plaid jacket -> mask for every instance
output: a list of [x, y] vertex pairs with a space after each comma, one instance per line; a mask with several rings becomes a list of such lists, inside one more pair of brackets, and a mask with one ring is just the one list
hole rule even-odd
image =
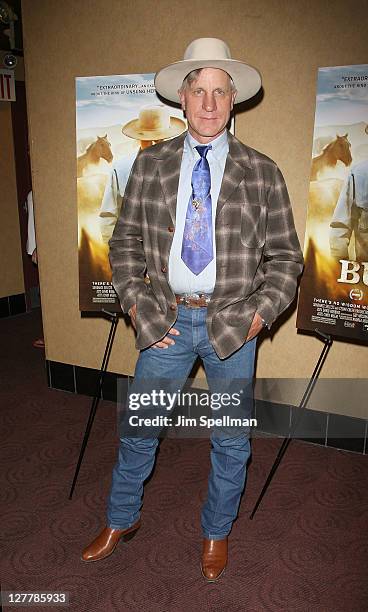
[[[228, 132], [229, 150], [217, 206], [215, 226], [216, 252], [216, 285], [207, 309], [207, 327], [210, 340], [219, 358], [225, 358], [243, 345], [256, 310], [270, 326], [295, 297], [297, 278], [302, 270], [302, 255], [296, 233], [286, 185], [280, 171], [274, 162], [264, 155], [244, 145]], [[146, 348], [165, 336], [176, 320], [177, 308], [175, 297], [168, 283], [168, 260], [175, 227], [177, 193], [185, 133], [177, 137], [141, 151], [135, 161], [126, 187], [121, 212], [110, 242], [110, 259], [113, 275], [113, 285], [119, 297], [123, 311], [127, 312], [133, 304], [137, 304], [137, 331], [136, 348]], [[149, 285], [144, 282], [145, 272], [149, 274]]]

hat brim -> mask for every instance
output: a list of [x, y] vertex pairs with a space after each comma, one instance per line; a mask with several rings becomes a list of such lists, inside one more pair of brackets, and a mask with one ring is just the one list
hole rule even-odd
[[171, 138], [179, 135], [187, 129], [185, 121], [179, 118], [170, 116], [170, 125], [167, 129], [143, 130], [139, 127], [139, 120], [135, 119], [129, 122], [122, 127], [122, 132], [127, 136], [139, 140], [157, 140]]
[[203, 68], [218, 68], [225, 71], [231, 76], [237, 91], [235, 103], [240, 103], [252, 97], [258, 92], [261, 87], [262, 83], [260, 74], [257, 69], [250, 65], [240, 61], [231, 59], [225, 59], [223, 60], [184, 60], [173, 63], [157, 72], [154, 82], [157, 92], [163, 97], [174, 102], [178, 102], [179, 98], [178, 93], [184, 79], [191, 71]]

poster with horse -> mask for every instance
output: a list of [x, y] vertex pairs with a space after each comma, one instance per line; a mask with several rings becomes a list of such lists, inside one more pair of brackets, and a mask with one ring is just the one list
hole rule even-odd
[[78, 225], [79, 281], [79, 307], [82, 312], [94, 312], [103, 309], [119, 313], [120, 305], [111, 282], [111, 272], [108, 257], [108, 244], [121, 209], [125, 188], [133, 162], [139, 150], [178, 135], [187, 129], [181, 108], [165, 105], [157, 96], [154, 86], [154, 74], [134, 74], [128, 75], [76, 77], [76, 157]]
[[368, 65], [346, 66], [319, 68], [318, 75], [314, 135], [309, 188], [309, 197], [304, 251], [305, 261], [305, 270], [302, 278], [297, 320], [297, 328], [304, 330], [319, 330], [333, 336], [364, 342], [368, 340]]

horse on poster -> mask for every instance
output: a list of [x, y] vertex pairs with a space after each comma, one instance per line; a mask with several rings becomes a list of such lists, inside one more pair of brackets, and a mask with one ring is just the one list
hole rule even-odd
[[352, 161], [351, 150], [351, 144], [348, 139], [348, 132], [342, 136], [337, 135], [335, 139], [326, 145], [324, 147], [321, 153], [312, 159], [312, 163], [310, 180], [313, 181], [318, 179], [318, 175], [327, 168], [335, 167], [338, 161], [343, 162], [345, 166], [349, 166]]
[[80, 155], [77, 159], [77, 176], [78, 178], [82, 177], [86, 169], [90, 165], [96, 165], [100, 163], [100, 159], [105, 159], [109, 164], [113, 159], [113, 155], [111, 149], [111, 145], [107, 138], [107, 134], [101, 137], [97, 135], [97, 139], [89, 145], [84, 154]]

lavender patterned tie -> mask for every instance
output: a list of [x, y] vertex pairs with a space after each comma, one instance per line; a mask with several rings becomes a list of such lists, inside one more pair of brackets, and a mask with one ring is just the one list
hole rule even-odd
[[206, 157], [208, 151], [212, 145], [195, 147], [200, 156], [193, 169], [192, 176], [192, 194], [189, 200], [186, 216], [182, 245], [181, 258], [188, 268], [196, 275], [200, 274], [213, 259], [212, 205], [210, 192], [211, 186], [211, 178], [209, 164]]

